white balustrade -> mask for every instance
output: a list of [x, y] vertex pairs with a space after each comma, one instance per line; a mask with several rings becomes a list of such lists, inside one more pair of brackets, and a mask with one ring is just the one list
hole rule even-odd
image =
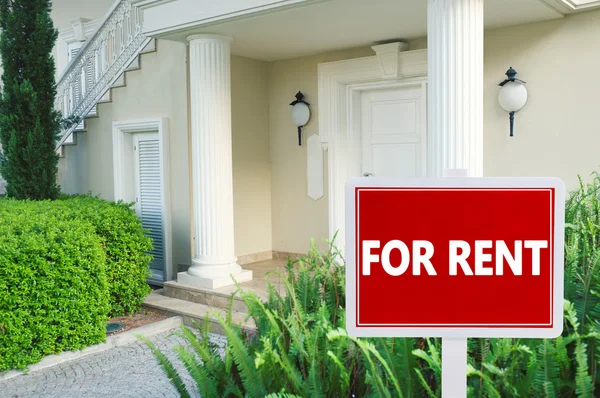
[[73, 122], [62, 130], [57, 144], [57, 148], [63, 144], [86, 116], [102, 98], [114, 83], [150, 40], [142, 32], [142, 14], [139, 9], [126, 0], [118, 0], [113, 6], [111, 12], [96, 32], [85, 43], [69, 64], [57, 83], [56, 109], [61, 111], [63, 119], [67, 119]]

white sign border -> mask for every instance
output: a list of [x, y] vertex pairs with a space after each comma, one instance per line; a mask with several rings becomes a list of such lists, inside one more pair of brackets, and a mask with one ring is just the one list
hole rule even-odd
[[[562, 334], [563, 326], [564, 265], [564, 235], [565, 185], [560, 179], [548, 177], [538, 178], [500, 178], [494, 177], [474, 178], [411, 178], [405, 179], [369, 177], [356, 177], [348, 180], [345, 189], [346, 238], [345, 247], [346, 269], [346, 327], [349, 334], [354, 337], [435, 337], [466, 338], [555, 338]], [[390, 327], [356, 327], [356, 313], [355, 232], [355, 188], [550, 188], [555, 188], [555, 219], [554, 242], [555, 253], [554, 264], [554, 324], [552, 328], [501, 328], [455, 327], [432, 328]]]

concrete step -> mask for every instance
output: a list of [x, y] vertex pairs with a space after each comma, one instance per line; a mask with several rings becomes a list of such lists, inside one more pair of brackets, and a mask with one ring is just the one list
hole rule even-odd
[[94, 106], [90, 111], [85, 117], [85, 119], [96, 118], [100, 117], [99, 116], [97, 106]]
[[[154, 291], [145, 298], [144, 307], [150, 308], [160, 313], [168, 315], [174, 315], [181, 316], [184, 324], [193, 327], [195, 321], [199, 326], [203, 326], [208, 316], [208, 320], [211, 324], [211, 331], [214, 333], [223, 333], [223, 329], [217, 320], [215, 315], [218, 314], [223, 318], [227, 318], [227, 311], [223, 309], [201, 304], [165, 296], [163, 290], [162, 289]], [[247, 315], [242, 312], [232, 311], [232, 323], [241, 324], [243, 329], [251, 333], [257, 330], [252, 319], [246, 321]]]
[[111, 89], [115, 88], [124, 87], [126, 86], [125, 73], [122, 73], [115, 81], [111, 87]]
[[98, 100], [98, 104], [104, 103], [108, 103], [112, 102], [111, 94], [111, 90], [109, 89], [100, 100], [99, 102]]
[[[169, 281], [164, 283], [163, 287], [165, 296], [186, 301], [200, 304], [225, 310], [229, 310], [232, 294], [231, 292], [220, 292], [215, 290], [207, 289], [186, 285], [173, 281]], [[247, 307], [239, 295], [235, 295], [232, 310], [235, 311], [245, 313], [248, 311]]]
[[133, 59], [133, 60], [127, 67], [125, 70], [126, 72], [128, 71], [139, 70], [140, 68], [140, 57], [138, 56]]
[[140, 54], [144, 54], [154, 52], [156, 51], [156, 39], [152, 39], [140, 53]]
[[[65, 142], [64, 141], [63, 146], [72, 146], [76, 145], [77, 141], [76, 140], [76, 131], [72, 132]], [[83, 131], [85, 130], [80, 130]]]

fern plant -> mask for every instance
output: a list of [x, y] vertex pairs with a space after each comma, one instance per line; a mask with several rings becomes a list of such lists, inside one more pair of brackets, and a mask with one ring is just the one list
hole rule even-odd
[[[268, 284], [268, 298], [262, 301], [255, 293], [244, 291], [239, 292], [249, 310], [249, 315], [256, 324], [257, 332], [250, 336], [228, 318], [218, 320], [228, 340], [224, 350], [209, 340], [210, 324], [196, 330], [185, 327], [179, 332], [191, 348], [177, 347], [176, 354], [195, 381], [199, 393], [205, 397], [439, 397], [441, 393], [441, 343], [439, 339], [384, 338], [359, 339], [350, 337], [345, 330], [345, 274], [340, 254], [331, 243], [327, 252], [319, 253], [314, 246], [306, 256], [295, 262], [288, 261], [286, 273], [273, 273], [283, 284], [283, 294], [272, 284]], [[502, 397], [592, 397], [600, 395], [600, 247], [600, 175], [596, 174], [590, 184], [581, 184], [579, 189], [571, 194], [566, 207], [565, 264], [565, 325], [563, 335], [556, 339], [470, 339], [468, 345], [468, 395], [475, 398]], [[157, 359], [181, 395], [189, 396], [175, 368], [163, 354], [149, 343]]]

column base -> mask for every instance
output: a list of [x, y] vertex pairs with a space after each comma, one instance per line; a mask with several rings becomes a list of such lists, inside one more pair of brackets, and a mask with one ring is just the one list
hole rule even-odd
[[177, 276], [177, 282], [186, 285], [207, 289], [216, 289], [222, 287], [234, 285], [236, 281], [237, 283], [250, 282], [253, 278], [253, 272], [250, 270], [242, 270], [241, 272], [231, 276], [201, 277], [202, 276], [191, 275], [187, 272], [180, 272]]

